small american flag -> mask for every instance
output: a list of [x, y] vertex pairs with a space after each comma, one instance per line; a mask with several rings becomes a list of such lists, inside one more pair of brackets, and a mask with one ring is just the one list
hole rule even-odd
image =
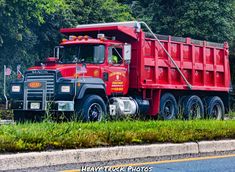
[[81, 68], [81, 72], [83, 73], [87, 73], [86, 65], [85, 67], [84, 64]]
[[85, 66], [79, 67], [81, 66], [77, 66], [76, 69], [76, 73], [79, 74], [87, 73], [87, 70]]
[[8, 66], [8, 68], [6, 68], [5, 73], [6, 76], [10, 76], [11, 74], [11, 70]]

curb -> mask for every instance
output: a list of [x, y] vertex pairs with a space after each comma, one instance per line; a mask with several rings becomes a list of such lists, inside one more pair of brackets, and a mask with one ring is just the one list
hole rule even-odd
[[36, 152], [26, 153], [12, 154], [0, 155], [0, 164], [1, 170], [11, 170], [45, 166], [58, 165], [78, 163], [93, 162], [98, 162], [107, 161], [128, 159], [141, 158], [153, 157], [168, 156], [178, 155], [193, 154], [205, 153], [225, 151], [230, 151], [235, 150], [235, 140], [223, 140], [221, 141], [203, 141], [196, 143], [192, 142], [188, 143], [176, 144], [159, 144], [143, 145], [127, 146], [123, 146], [104, 148], [77, 149], [75, 150], [54, 151], [48, 152]]

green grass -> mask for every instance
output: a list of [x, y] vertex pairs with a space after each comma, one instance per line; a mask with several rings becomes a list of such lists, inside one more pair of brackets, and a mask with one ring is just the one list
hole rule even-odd
[[92, 123], [78, 123], [74, 122], [66, 123], [51, 123], [47, 122], [39, 123], [31, 123], [12, 125], [8, 125], [0, 126], [0, 152], [12, 152], [33, 151], [37, 151], [57, 149], [85, 148], [92, 147], [112, 146], [121, 145], [139, 144], [160, 143], [164, 143], [168, 142], [173, 143], [179, 143], [193, 141], [208, 140], [231, 139], [235, 139], [235, 121], [231, 121], [226, 121], [128, 121], [114, 122]]
[[0, 110], [0, 120], [3, 119], [8, 120], [12, 120], [13, 118], [13, 114], [12, 110]]

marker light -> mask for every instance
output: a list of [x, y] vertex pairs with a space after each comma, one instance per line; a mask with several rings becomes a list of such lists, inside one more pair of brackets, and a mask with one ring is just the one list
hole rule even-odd
[[70, 41], [73, 41], [77, 39], [77, 37], [73, 35], [70, 35], [69, 38]]
[[12, 88], [12, 92], [20, 92], [20, 86], [18, 85], [13, 85]]
[[61, 92], [65, 93], [69, 93], [70, 91], [70, 86], [61, 86]]
[[78, 36], [78, 40], [81, 41], [83, 38], [83, 36]]
[[89, 37], [87, 36], [89, 35], [85, 35], [84, 38], [86, 41], [87, 41]]
[[63, 40], [62, 38], [62, 42], [64, 42], [68, 41], [68, 40], [64, 38]]

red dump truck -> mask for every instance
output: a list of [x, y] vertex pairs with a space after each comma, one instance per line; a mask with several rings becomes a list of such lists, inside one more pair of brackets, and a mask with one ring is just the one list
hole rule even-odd
[[180, 113], [185, 119], [206, 118], [210, 118], [223, 119], [225, 113], [228, 108], [228, 94], [230, 87], [230, 74], [228, 45], [226, 42], [222, 44], [188, 38], [154, 34], [145, 22], [125, 22], [79, 25], [74, 28], [64, 28], [59, 31], [68, 38], [62, 40], [59, 46], [55, 47], [53, 57], [48, 57], [45, 61], [30, 68], [25, 72], [23, 78], [11, 82], [10, 96], [11, 98], [11, 107], [14, 111], [14, 116], [15, 120], [20, 120], [44, 113], [46, 110], [67, 113], [73, 113], [84, 121], [99, 121], [105, 118], [105, 116], [118, 117], [126, 115], [146, 114], [153, 116], [159, 116], [164, 119], [175, 119]]

